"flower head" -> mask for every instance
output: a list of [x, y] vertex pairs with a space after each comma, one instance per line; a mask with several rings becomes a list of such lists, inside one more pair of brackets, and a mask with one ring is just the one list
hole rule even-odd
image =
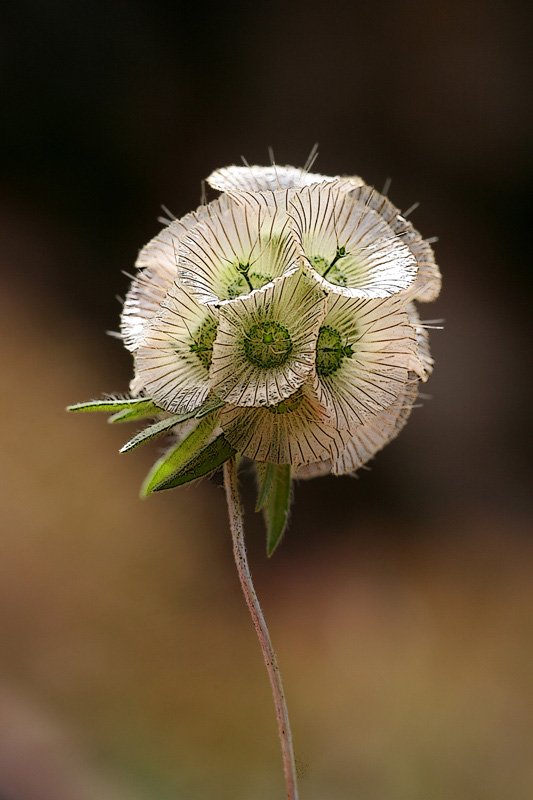
[[[419, 382], [427, 380], [433, 368], [426, 327], [420, 320], [414, 301], [434, 300], [440, 289], [440, 275], [431, 246], [391, 202], [358, 177], [325, 176], [294, 167], [265, 166], [229, 167], [212, 172], [207, 182], [222, 193], [218, 199], [171, 223], [142, 250], [137, 261], [138, 272], [127, 295], [122, 316], [122, 334], [125, 346], [133, 352], [135, 369], [130, 399], [81, 405], [78, 410], [118, 407], [113, 421], [154, 416], [157, 421], [131, 440], [124, 450], [180, 425], [181, 436], [150, 472], [146, 491], [170, 488], [205, 475], [237, 453], [257, 463], [262, 506], [272, 489], [296, 477], [353, 473], [396, 436], [406, 422], [417, 396]], [[290, 497], [288, 484], [279, 496]]]

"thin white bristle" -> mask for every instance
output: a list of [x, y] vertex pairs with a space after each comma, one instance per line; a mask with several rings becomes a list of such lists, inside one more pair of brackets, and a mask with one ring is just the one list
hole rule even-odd
[[412, 213], [419, 207], [420, 203], [418, 200], [417, 202], [413, 203], [407, 210], [403, 212], [402, 217], [406, 218]]

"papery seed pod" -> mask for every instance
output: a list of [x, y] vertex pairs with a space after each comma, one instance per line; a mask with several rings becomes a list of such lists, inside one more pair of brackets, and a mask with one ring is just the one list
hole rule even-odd
[[124, 344], [130, 351], [135, 351], [141, 340], [146, 325], [155, 317], [171, 285], [177, 277], [179, 244], [187, 233], [202, 221], [208, 220], [225, 212], [233, 204], [229, 195], [223, 195], [211, 203], [201, 206], [195, 211], [173, 221], [151, 240], [140, 252], [136, 262], [137, 273], [126, 296], [121, 317], [121, 331]]
[[401, 299], [395, 297], [383, 300], [363, 300], [332, 294], [327, 298], [328, 309], [320, 330], [317, 344], [316, 367], [313, 385], [320, 403], [330, 412], [332, 421], [336, 427], [347, 428], [362, 424], [366, 419], [379, 413], [395, 401], [406, 383], [409, 370], [418, 364], [416, 334]]
[[331, 184], [316, 184], [292, 193], [289, 211], [292, 229], [296, 238], [299, 252], [318, 282], [328, 291], [351, 297], [372, 299], [388, 297], [408, 289], [415, 281], [418, 271], [416, 259], [407, 246], [380, 215], [367, 204], [358, 200], [355, 193], [360, 190], [346, 191], [343, 185]]
[[359, 205], [363, 205], [375, 212], [387, 223], [393, 232], [407, 247], [416, 260], [418, 271], [417, 279], [406, 291], [410, 299], [422, 302], [434, 301], [440, 293], [441, 285], [441, 276], [440, 271], [436, 263], [432, 247], [413, 226], [389, 200], [372, 187], [364, 185], [350, 189], [350, 194]]
[[294, 394], [274, 406], [255, 408], [245, 408], [227, 405], [222, 409], [220, 423], [227, 439], [238, 452], [252, 460], [270, 462], [296, 466], [329, 458], [336, 460], [349, 442], [350, 437], [349, 432], [335, 428], [327, 419], [327, 414], [318, 402], [310, 384], [304, 384]]
[[210, 391], [209, 371], [211, 366], [214, 341], [217, 333], [218, 317], [215, 308], [200, 304], [183, 289], [178, 283], [174, 282], [170, 287], [156, 315], [147, 327], [134, 353], [135, 375], [130, 387], [133, 394], [141, 392], [151, 398], [167, 411], [180, 412], [193, 410], [202, 404]]
[[324, 291], [300, 268], [243, 297], [222, 303], [219, 308], [220, 321], [213, 349], [213, 357], [210, 374], [212, 388], [218, 397], [234, 405], [247, 406], [274, 405], [293, 394], [302, 384], [314, 368], [316, 356], [316, 345], [320, 324], [326, 312], [326, 296]]
[[353, 426], [350, 437], [345, 447], [336, 459], [330, 459], [319, 462], [306, 464], [296, 469], [294, 477], [301, 479], [308, 479], [325, 475], [331, 473], [335, 475], [353, 474], [372, 459], [377, 453], [397, 436], [406, 423], [418, 395], [418, 380], [415, 374], [411, 373], [407, 382], [396, 399], [389, 407], [366, 420], [363, 424]]
[[220, 301], [232, 299], [249, 294], [291, 270], [300, 262], [294, 239], [290, 232], [287, 211], [288, 191], [281, 192], [249, 193], [229, 195], [230, 204], [227, 210], [198, 224], [182, 239], [178, 252], [178, 275], [181, 282], [199, 302], [216, 304]]

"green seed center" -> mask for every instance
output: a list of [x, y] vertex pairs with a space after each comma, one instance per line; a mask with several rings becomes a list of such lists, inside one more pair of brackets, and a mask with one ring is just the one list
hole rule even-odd
[[318, 376], [325, 377], [332, 374], [339, 369], [344, 358], [353, 356], [354, 350], [350, 345], [344, 345], [340, 333], [329, 326], [321, 326], [317, 340], [316, 359], [316, 368]]
[[273, 321], [266, 321], [254, 325], [248, 330], [244, 340], [244, 347], [247, 358], [253, 365], [266, 369], [281, 366], [287, 361], [293, 349], [293, 345], [287, 328]]
[[212, 359], [213, 347], [217, 332], [217, 322], [208, 316], [203, 322], [197, 331], [190, 346], [191, 352], [195, 353], [198, 358], [207, 371], [210, 369]]
[[297, 391], [277, 404], [272, 406], [267, 406], [268, 412], [275, 414], [284, 414], [293, 412], [299, 408], [303, 400], [303, 393], [301, 389], [298, 389]]
[[338, 264], [336, 263], [344, 254], [340, 256], [336, 255], [334, 259], [330, 262], [322, 256], [313, 256], [309, 257], [309, 260], [315, 270], [324, 277], [331, 283], [344, 287], [348, 287], [348, 280], [346, 276], [341, 270]]
[[229, 284], [227, 290], [227, 299], [233, 299], [247, 293], [253, 290], [261, 288], [272, 280], [272, 276], [256, 272], [247, 272], [249, 273], [239, 275], [236, 279]]

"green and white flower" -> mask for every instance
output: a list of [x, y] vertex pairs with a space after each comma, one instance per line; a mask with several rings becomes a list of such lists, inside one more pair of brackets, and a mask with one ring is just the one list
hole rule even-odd
[[330, 458], [336, 461], [348, 443], [351, 435], [346, 431], [337, 429], [327, 421], [327, 415], [320, 405], [309, 384], [303, 384], [294, 394], [273, 406], [258, 408], [245, 408], [227, 405], [222, 409], [220, 423], [226, 438], [239, 453], [255, 461], [282, 464], [300, 465]]
[[414, 365], [419, 366], [415, 333], [405, 309], [405, 303], [396, 298], [381, 300], [365, 300], [329, 294], [327, 313], [319, 332], [316, 353], [316, 367], [314, 386], [319, 402], [327, 409], [335, 427], [348, 428], [361, 424], [370, 416], [378, 414], [392, 404], [400, 394]]
[[385, 446], [396, 437], [407, 422], [418, 395], [418, 377], [412, 372], [408, 380], [393, 403], [382, 411], [366, 420], [363, 424], [353, 426], [349, 440], [344, 449], [336, 459], [328, 459], [320, 462], [305, 464], [295, 470], [295, 477], [306, 479], [317, 477], [331, 473], [335, 475], [353, 474], [370, 460]]
[[124, 452], [167, 432], [188, 430], [158, 462], [145, 486], [146, 493], [171, 488], [203, 476], [235, 456], [245, 456], [259, 463], [259, 507], [265, 511], [271, 548], [282, 534], [288, 511], [291, 477], [354, 473], [401, 430], [413, 406], [420, 381], [426, 381], [433, 368], [426, 325], [421, 322], [414, 301], [434, 300], [440, 289], [440, 276], [431, 247], [392, 203], [357, 177], [325, 176], [297, 168], [272, 166], [229, 167], [213, 172], [207, 182], [222, 193], [218, 199], [169, 224], [139, 253], [137, 274], [126, 297], [122, 318], [122, 338], [134, 356], [135, 376], [130, 386], [132, 396], [118, 402], [98, 401], [76, 406], [74, 410], [118, 408], [111, 421], [157, 419], [125, 445]]
[[201, 303], [215, 303], [249, 294], [284, 274], [297, 265], [299, 261], [297, 249], [289, 228], [289, 219], [287, 213], [288, 191], [256, 193], [237, 193], [229, 196], [231, 202], [227, 210], [196, 225], [180, 243], [178, 273], [180, 281]]
[[220, 304], [218, 332], [213, 346], [213, 356], [210, 373], [211, 385], [216, 395], [231, 404], [241, 406], [273, 406], [294, 393], [309, 375], [315, 364], [317, 339], [320, 325], [326, 311], [326, 294], [300, 267], [265, 286], [244, 296]]
[[145, 328], [143, 336], [134, 353], [135, 377], [130, 387], [133, 394], [142, 393], [153, 400], [160, 407], [170, 412], [180, 413], [193, 410], [202, 404], [210, 391], [209, 373], [213, 354], [213, 345], [217, 332], [217, 312], [212, 306], [200, 304], [184, 290], [178, 283], [174, 282], [170, 287], [156, 315]]
[[179, 219], [174, 220], [147, 244], [140, 252], [136, 262], [137, 273], [126, 296], [121, 317], [121, 331], [124, 344], [130, 351], [135, 351], [141, 340], [145, 327], [155, 316], [159, 310], [167, 292], [177, 276], [178, 268], [177, 256], [179, 245], [186, 234], [202, 220], [208, 220], [223, 213], [230, 207], [232, 200], [228, 195], [223, 195], [216, 200]]
[[363, 205], [376, 213], [385, 221], [392, 231], [395, 237], [405, 244], [416, 261], [418, 272], [415, 282], [405, 291], [411, 299], [426, 302], [434, 301], [440, 293], [442, 281], [440, 271], [436, 263], [432, 247], [403, 215], [400, 210], [385, 197], [370, 186], [363, 184], [350, 190], [350, 195], [358, 205]]
[[390, 202], [358, 178], [326, 177], [299, 168], [274, 166], [230, 167], [213, 172], [207, 181], [222, 192], [221, 198], [170, 224], [141, 251], [137, 263], [139, 270], [127, 295], [121, 320], [123, 344], [134, 354], [135, 369], [130, 396], [79, 403], [69, 409], [76, 412], [100, 411], [111, 413], [110, 423], [145, 420], [148, 424], [121, 447], [124, 454], [161, 436], [172, 436], [169, 446], [149, 471], [141, 490], [142, 497], [193, 482], [223, 467], [235, 559], [241, 584], [260, 640], [275, 699], [288, 798], [297, 798], [297, 780], [289, 722], [278, 666], [247, 564], [237, 470], [241, 455], [255, 462], [258, 491], [256, 509], [264, 514], [269, 556], [282, 539], [289, 517], [293, 478], [353, 474], [403, 429], [416, 400], [419, 382], [427, 379], [433, 367], [426, 330], [412, 301], [434, 300], [440, 289], [440, 276], [431, 247]]
[[345, 182], [338, 184], [316, 184], [292, 193], [290, 207], [291, 225], [297, 241], [299, 252], [317, 280], [327, 291], [358, 298], [385, 298], [405, 290], [414, 283], [418, 272], [416, 259], [407, 246], [380, 215], [366, 203], [359, 200], [356, 194], [360, 189], [346, 190]]

